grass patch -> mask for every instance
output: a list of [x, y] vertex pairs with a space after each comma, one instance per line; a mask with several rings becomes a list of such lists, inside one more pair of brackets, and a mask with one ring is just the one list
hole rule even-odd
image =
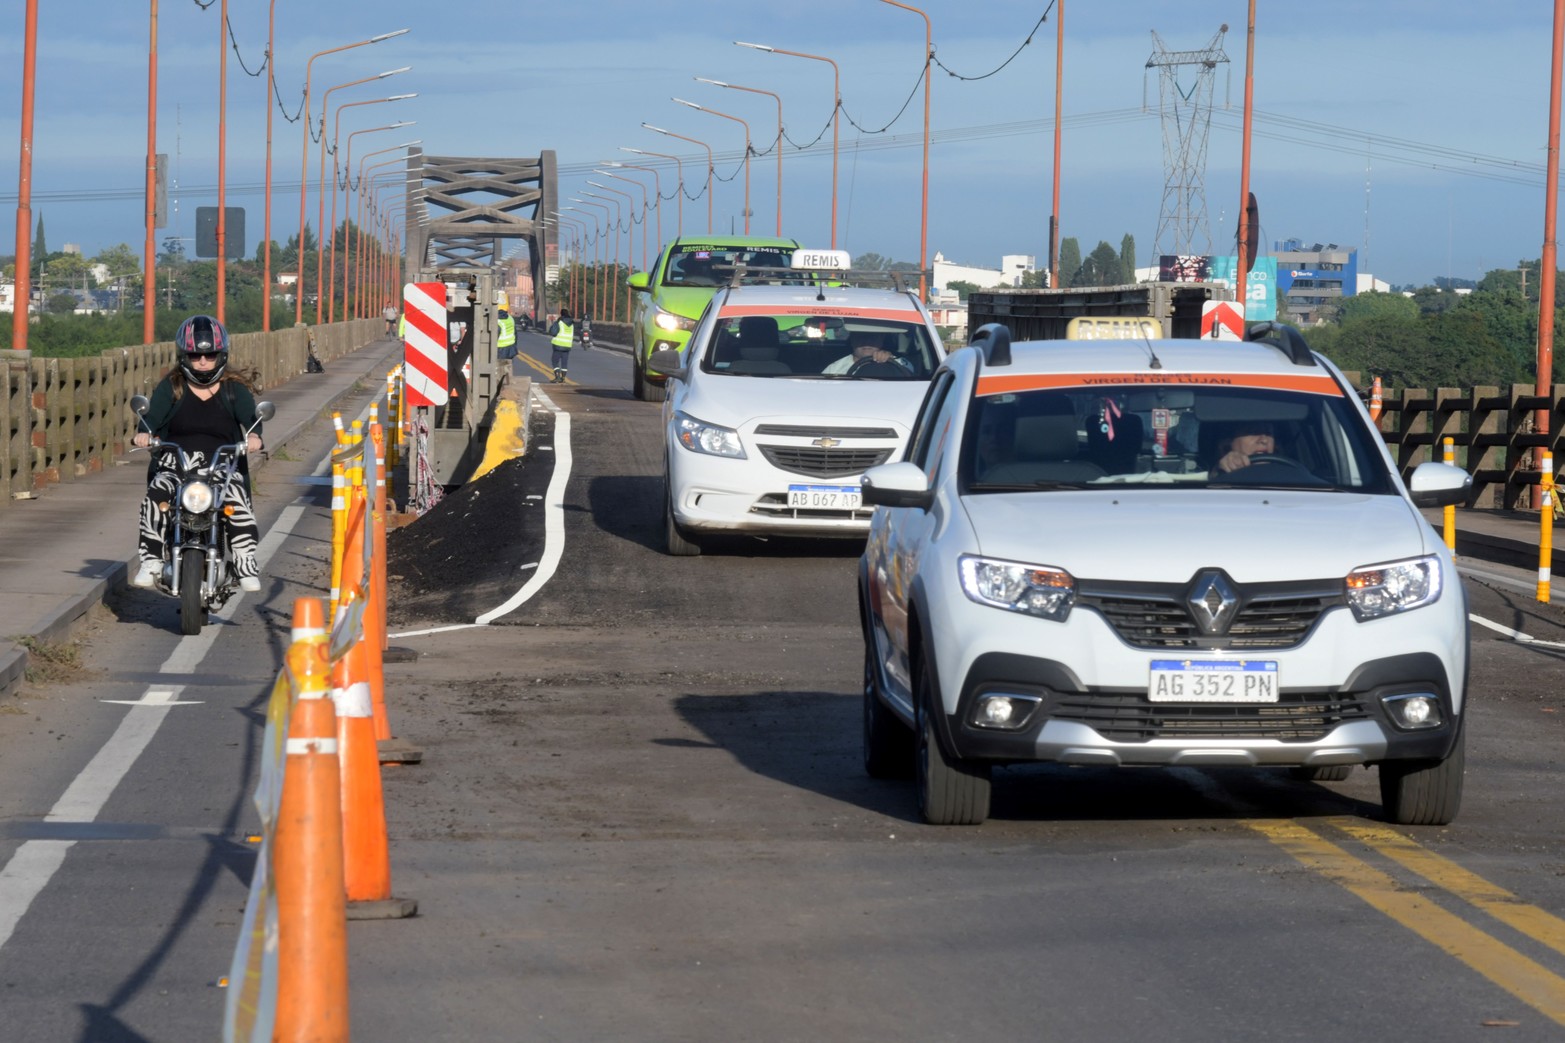
[[282, 447], [270, 452], [271, 459], [287, 462], [294, 461], [296, 458], [284, 447]]
[[28, 683], [43, 684], [73, 680], [85, 672], [81, 660], [81, 645], [78, 641], [56, 642], [46, 642], [30, 636], [17, 639], [19, 643], [28, 653], [28, 662], [24, 676]]

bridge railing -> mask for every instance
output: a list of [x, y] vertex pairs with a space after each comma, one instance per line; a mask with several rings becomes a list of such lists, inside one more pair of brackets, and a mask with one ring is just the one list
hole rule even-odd
[[[52, 484], [70, 481], [102, 470], [126, 450], [136, 421], [128, 406], [131, 395], [149, 393], [176, 362], [172, 342], [103, 350], [99, 355], [70, 358], [42, 358], [25, 351], [0, 351], [0, 491], [0, 510], [18, 499], [36, 495]], [[306, 372], [311, 342], [321, 362], [345, 356], [382, 332], [379, 318], [236, 335], [232, 338], [231, 365], [256, 373], [260, 391], [280, 385]]]

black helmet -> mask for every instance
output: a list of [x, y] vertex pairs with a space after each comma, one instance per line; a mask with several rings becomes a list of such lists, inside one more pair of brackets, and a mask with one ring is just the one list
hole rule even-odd
[[[206, 387], [220, 381], [226, 369], [230, 349], [228, 335], [222, 323], [209, 315], [198, 315], [185, 320], [178, 329], [174, 339], [180, 367], [187, 381], [195, 386]], [[217, 365], [211, 372], [196, 371], [192, 363], [193, 356], [206, 355], [217, 354]]]

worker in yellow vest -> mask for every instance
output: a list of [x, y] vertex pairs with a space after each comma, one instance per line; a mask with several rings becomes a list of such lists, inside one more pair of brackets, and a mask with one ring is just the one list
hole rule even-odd
[[497, 354], [498, 358], [505, 360], [513, 359], [517, 356], [516, 341], [516, 326], [515, 321], [503, 307], [497, 314], [498, 335], [496, 340]]
[[571, 313], [566, 309], [562, 308], [557, 318], [549, 327], [548, 334], [551, 339], [552, 352], [551, 363], [555, 375], [551, 383], [565, 384], [569, 355], [574, 339], [574, 328]]

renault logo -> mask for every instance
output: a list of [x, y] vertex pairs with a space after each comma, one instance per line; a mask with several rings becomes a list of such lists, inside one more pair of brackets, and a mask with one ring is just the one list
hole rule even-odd
[[825, 449], [830, 449], [841, 444], [841, 440], [827, 436], [813, 440], [811, 445]]
[[1186, 604], [1199, 630], [1205, 635], [1220, 635], [1226, 633], [1239, 607], [1238, 596], [1224, 574], [1218, 571], [1207, 571], [1198, 575], [1186, 600]]

